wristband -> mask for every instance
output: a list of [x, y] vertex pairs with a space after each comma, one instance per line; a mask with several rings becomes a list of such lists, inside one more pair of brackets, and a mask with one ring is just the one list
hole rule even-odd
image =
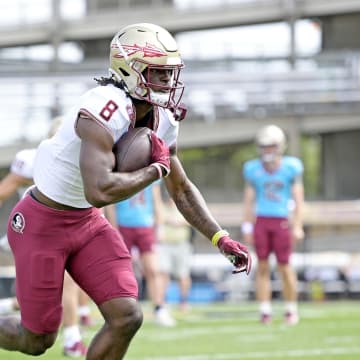
[[211, 241], [214, 246], [217, 246], [219, 239], [224, 236], [229, 236], [229, 233], [225, 230], [220, 230], [218, 231], [212, 236]]
[[158, 174], [158, 179], [160, 179], [164, 176], [163, 175], [162, 169], [159, 163], [153, 163], [149, 165], [153, 167], [157, 170]]
[[244, 222], [243, 224], [242, 222], [241, 229], [243, 234], [249, 234], [253, 233], [254, 227], [252, 223], [250, 222]]

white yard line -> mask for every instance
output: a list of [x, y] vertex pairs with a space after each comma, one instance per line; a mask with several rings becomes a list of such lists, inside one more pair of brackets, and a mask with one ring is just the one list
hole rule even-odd
[[286, 357], [287, 358], [304, 358], [314, 356], [322, 356], [326, 355], [330, 356], [335, 355], [348, 355], [353, 354], [360, 355], [360, 347], [354, 348], [339, 347], [335, 348], [322, 348], [303, 350], [305, 349], [282, 351], [274, 351], [268, 352], [264, 351], [260, 352], [249, 352], [221, 354], [204, 354], [180, 356], [167, 356], [163, 357], [159, 356], [153, 357], [130, 358], [129, 360], [177, 360], [230, 360], [253, 359], [265, 359]]
[[[176, 330], [178, 329], [161, 329], [160, 327], [158, 332], [154, 333], [153, 329], [144, 329], [143, 331], [139, 332], [138, 337], [145, 338], [150, 340], [152, 339], [157, 341], [162, 340], [166, 340], [164, 341], [175, 339], [193, 338], [195, 336], [206, 336], [214, 332], [214, 328], [208, 327], [210, 328], [195, 328]], [[252, 335], [251, 333], [258, 335], [259, 328], [258, 326], [251, 329], [247, 328], [242, 330], [241, 326], [237, 325], [235, 326], [225, 326], [217, 327], [216, 330], [221, 333], [234, 333], [238, 334], [243, 332], [243, 333]]]

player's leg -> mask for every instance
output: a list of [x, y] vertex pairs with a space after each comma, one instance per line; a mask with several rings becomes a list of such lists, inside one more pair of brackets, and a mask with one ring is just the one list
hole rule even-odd
[[[57, 219], [53, 215], [50, 209], [38, 203], [29, 196], [19, 202], [10, 215], [8, 227], [9, 242], [14, 255], [16, 270], [16, 291], [20, 306], [21, 318], [11, 316], [0, 318], [0, 347], [9, 350], [15, 350], [32, 355], [39, 355], [45, 352], [55, 342], [62, 315], [61, 299], [62, 293], [64, 266], [64, 254], [58, 248], [54, 233], [62, 235], [61, 227], [57, 227]], [[47, 240], [54, 238], [54, 242]]]
[[254, 229], [254, 240], [255, 250], [258, 260], [255, 278], [255, 284], [256, 298], [259, 304], [260, 317], [260, 321], [265, 324], [271, 322], [272, 311], [271, 302], [272, 298], [271, 279], [271, 268], [268, 260], [271, 250], [271, 246], [269, 234], [267, 228], [267, 219], [258, 217], [256, 221]]
[[141, 325], [142, 321], [142, 312], [137, 300], [138, 292], [137, 282], [132, 269], [131, 257], [118, 231], [113, 228], [99, 213], [88, 220], [91, 224], [88, 234], [84, 234], [84, 241], [69, 259], [67, 263], [67, 268], [74, 279], [89, 295], [92, 300], [97, 304], [105, 323], [92, 340], [87, 353], [87, 360], [103, 359], [112, 360], [119, 360], [123, 358], [133, 337]]
[[189, 309], [189, 292], [191, 287], [191, 283], [192, 283], [190, 275], [186, 274], [179, 277], [178, 279], [180, 291], [180, 310], [183, 312], [187, 312]]
[[161, 281], [158, 263], [159, 263], [157, 250], [155, 249], [156, 237], [156, 232], [154, 227], [149, 227], [147, 228], [140, 228], [138, 229], [136, 246], [139, 248], [143, 270], [146, 281], [149, 297], [154, 307], [154, 315], [155, 321], [158, 325], [171, 327], [176, 325], [176, 321], [165, 306], [164, 301], [164, 295], [161, 289]]
[[142, 253], [141, 258], [142, 263], [146, 280], [149, 297], [154, 307], [154, 317], [156, 324], [162, 326], [166, 326], [171, 327], [176, 325], [176, 321], [171, 315], [167, 308], [165, 307], [163, 290], [161, 282], [161, 276], [158, 267], [157, 253], [153, 251], [149, 252]]
[[88, 295], [83, 290], [79, 288], [79, 303], [78, 314], [80, 321], [80, 325], [84, 326], [88, 326], [87, 327], [92, 325], [91, 312], [90, 303], [90, 299]]
[[15, 316], [7, 316], [5, 317], [0, 317], [0, 347], [3, 349], [13, 351], [18, 351], [30, 355], [41, 355], [54, 344], [57, 336], [57, 332], [54, 332], [46, 334], [38, 334], [31, 331], [24, 327], [21, 323], [19, 317]]
[[184, 312], [188, 311], [189, 308], [188, 301], [189, 294], [192, 282], [190, 273], [191, 265], [191, 246], [188, 242], [184, 242], [177, 245], [173, 245], [173, 256], [174, 262], [172, 272], [178, 281], [180, 292], [180, 310]]
[[130, 343], [142, 323], [142, 314], [141, 309], [136, 299], [128, 297], [120, 297], [105, 302], [99, 305], [99, 309], [104, 318], [105, 323], [95, 336], [92, 341], [88, 349], [87, 360], [96, 360], [100, 359], [115, 360], [123, 359], [126, 353]]
[[297, 304], [297, 277], [296, 273], [290, 264], [290, 258], [292, 251], [292, 239], [289, 222], [285, 219], [281, 220], [276, 228], [276, 239], [274, 245], [274, 249], [277, 260], [280, 277], [282, 281], [282, 292], [285, 303], [285, 322], [289, 325], [293, 325], [297, 324], [299, 320]]
[[80, 331], [78, 317], [78, 305], [79, 293], [80, 289], [74, 281], [67, 272], [65, 272], [64, 281], [64, 286], [62, 302], [63, 306], [63, 349], [64, 355], [68, 356], [73, 357], [85, 356], [87, 349], [84, 343], [83, 343]]
[[299, 319], [297, 301], [297, 278], [296, 273], [292, 267], [288, 264], [279, 264], [278, 266], [282, 281], [283, 285], [283, 297], [285, 301], [285, 322], [289, 325], [294, 325], [298, 323]]
[[146, 252], [141, 254], [141, 259], [144, 275], [146, 279], [147, 286], [148, 292], [149, 297], [154, 305], [163, 305], [163, 300], [159, 290], [160, 286], [159, 272], [157, 262], [157, 254], [153, 251], [149, 251], [151, 252]]
[[159, 293], [161, 297], [161, 303], [165, 303], [166, 291], [168, 286], [170, 282], [170, 277], [168, 272], [164, 272], [162, 269], [159, 274]]
[[170, 250], [170, 246], [167, 244], [160, 243], [157, 247], [158, 262], [159, 270], [159, 287], [158, 291], [161, 298], [161, 303], [164, 304], [166, 297], [166, 291], [168, 286], [170, 282], [170, 277], [172, 266], [172, 256]]
[[137, 248], [139, 252], [143, 275], [145, 276], [148, 295], [154, 306], [162, 304], [162, 299], [159, 293], [159, 275], [157, 254], [155, 251], [155, 244], [156, 240], [154, 227], [119, 227], [119, 231], [123, 237], [129, 252], [135, 247]]
[[256, 298], [259, 304], [259, 309], [260, 313], [261, 321], [266, 324], [271, 321], [272, 311], [271, 302], [272, 298], [271, 283], [271, 278], [270, 280], [271, 273], [270, 266], [268, 260], [259, 260], [258, 262], [256, 274]]
[[[12, 298], [8, 298], [0, 299], [0, 315], [12, 313], [13, 312], [19, 310], [19, 305], [17, 300], [16, 297], [10, 297]], [[2, 252], [6, 254], [7, 255], [12, 256], [11, 249], [8, 240], [7, 236], [6, 234], [1, 237], [0, 238], [0, 252]]]

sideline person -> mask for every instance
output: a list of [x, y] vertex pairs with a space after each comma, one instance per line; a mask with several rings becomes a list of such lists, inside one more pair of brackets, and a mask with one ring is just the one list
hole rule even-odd
[[256, 294], [260, 309], [261, 322], [265, 324], [270, 323], [272, 319], [271, 296], [271, 270], [269, 262], [269, 254], [275, 253], [283, 287], [283, 297], [285, 301], [285, 310], [284, 319], [287, 324], [294, 325], [298, 323], [299, 319], [297, 301], [297, 281], [296, 274], [289, 262], [293, 247], [293, 242], [302, 240], [304, 236], [303, 225], [303, 213], [304, 191], [302, 179], [303, 165], [299, 158], [283, 155], [286, 145], [286, 138], [282, 129], [274, 125], [268, 125], [258, 131], [255, 142], [260, 155], [257, 159], [251, 160], [245, 163], [243, 172], [245, 180], [244, 199], [244, 221], [242, 225], [242, 232], [245, 242], [254, 246], [258, 261], [256, 276]]
[[175, 320], [164, 305], [164, 301], [161, 292], [161, 280], [158, 265], [160, 260], [157, 253], [158, 233], [159, 226], [161, 228], [163, 214], [161, 193], [159, 184], [153, 183], [130, 198], [106, 207], [106, 215], [110, 222], [121, 234], [130, 253], [132, 254], [133, 258], [137, 255], [140, 259], [141, 274], [145, 278], [147, 291], [154, 308], [154, 320], [157, 325], [171, 327], [175, 325]]
[[159, 236], [158, 256], [159, 258], [159, 268], [161, 276], [161, 294], [164, 304], [166, 299], [166, 293], [170, 280], [174, 279], [178, 283], [180, 297], [179, 302], [180, 310], [184, 313], [188, 311], [189, 307], [189, 295], [192, 283], [191, 274], [192, 245], [190, 240], [193, 234], [193, 232], [187, 221], [183, 217], [176, 207], [172, 199], [167, 197], [164, 201], [164, 211], [163, 222]]
[[[123, 360], [132, 339], [142, 324], [143, 316], [138, 299], [138, 285], [132, 269], [131, 257], [120, 234], [104, 217], [99, 208], [126, 199], [163, 177], [167, 190], [186, 220], [218, 248], [234, 266], [233, 272], [249, 272], [251, 268], [251, 257], [245, 245], [231, 239], [229, 233], [221, 228], [210, 212], [200, 192], [187, 176], [176, 153], [176, 143], [179, 127], [173, 116], [184, 90], [180, 75], [183, 63], [175, 41], [168, 31], [156, 25], [144, 23], [125, 26], [114, 36], [110, 46], [110, 75], [99, 79], [97, 86], [85, 93], [66, 116], [55, 136], [40, 143], [35, 160], [34, 173], [35, 187], [12, 210], [8, 223], [8, 239], [15, 257], [17, 292], [22, 317], [0, 317], [0, 348], [39, 356], [54, 344], [60, 324], [62, 311], [61, 304], [62, 281], [65, 269], [97, 305], [104, 321], [103, 325], [92, 339], [87, 355], [87, 360]], [[130, 127], [146, 126], [153, 130], [150, 137], [152, 146], [150, 166], [131, 172], [113, 172], [115, 164], [113, 149], [115, 143]]]

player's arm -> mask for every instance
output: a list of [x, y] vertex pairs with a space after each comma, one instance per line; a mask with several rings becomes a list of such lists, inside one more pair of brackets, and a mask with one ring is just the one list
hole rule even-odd
[[211, 214], [201, 194], [195, 185], [190, 181], [185, 172], [180, 161], [176, 155], [171, 155], [171, 171], [169, 175], [165, 180], [166, 187], [170, 195], [173, 199], [177, 207], [187, 221], [208, 238], [211, 239], [212, 235], [222, 228], [220, 226], [216, 221]]
[[96, 207], [100, 207], [126, 199], [147, 186], [154, 181], [158, 179], [159, 175], [158, 171], [153, 165], [130, 173], [118, 173], [112, 171], [115, 163], [115, 158], [112, 149], [114, 143], [112, 137], [108, 131], [94, 120], [84, 115], [80, 115], [78, 120], [76, 129], [78, 135], [81, 139], [80, 162], [80, 166], [84, 187], [85, 196], [88, 202]]
[[197, 188], [188, 178], [179, 159], [173, 151], [171, 158], [171, 170], [169, 176], [165, 178], [165, 184], [170, 195], [173, 199], [177, 207], [189, 224], [190, 224], [204, 235], [226, 256], [235, 267], [235, 272], [245, 271], [249, 273], [251, 266], [251, 257], [246, 247], [238, 242], [230, 239], [229, 234], [221, 228], [210, 212], [203, 197]]
[[9, 172], [1, 181], [0, 184], [0, 202], [2, 202], [6, 200], [16, 193], [17, 190], [22, 187], [26, 187], [32, 184], [32, 179], [27, 178], [14, 173]]
[[301, 175], [295, 179], [295, 180], [292, 186], [292, 194], [294, 202], [294, 209], [293, 213], [292, 222], [293, 233], [295, 240], [302, 240], [304, 237], [303, 223], [304, 201], [304, 188], [302, 179]]
[[243, 201], [243, 220], [241, 228], [242, 234], [244, 239], [246, 243], [252, 244], [253, 242], [254, 211], [254, 207], [256, 192], [253, 186], [247, 181], [244, 188]]

